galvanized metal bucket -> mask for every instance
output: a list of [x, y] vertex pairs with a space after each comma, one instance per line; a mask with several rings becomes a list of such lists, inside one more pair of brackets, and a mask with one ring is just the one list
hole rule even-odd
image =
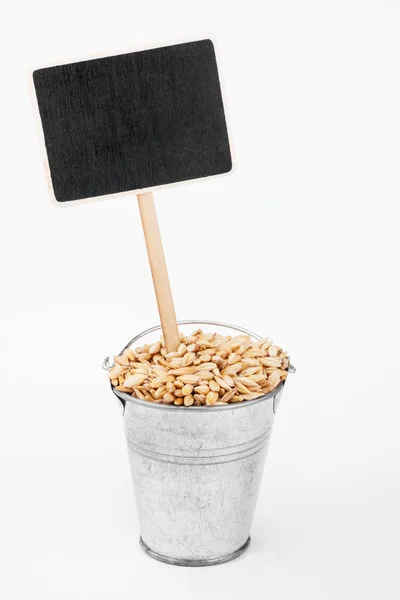
[[[141, 533], [140, 542], [145, 551], [153, 558], [176, 565], [195, 566], [213, 565], [231, 560], [244, 552], [250, 541], [250, 531], [275, 415], [284, 387], [282, 381], [275, 390], [255, 400], [223, 406], [205, 407], [183, 407], [149, 403], [120, 392], [115, 392], [123, 406], [123, 418]], [[208, 321], [183, 321], [179, 323], [180, 332], [187, 333], [198, 327], [229, 335], [244, 333], [255, 339], [262, 339], [257, 335], [239, 327]], [[154, 327], [133, 338], [121, 352], [131, 345], [142, 345], [155, 340], [154, 334], [161, 327]], [[105, 359], [103, 367], [108, 368], [110, 359]], [[291, 365], [288, 371], [295, 372]]]

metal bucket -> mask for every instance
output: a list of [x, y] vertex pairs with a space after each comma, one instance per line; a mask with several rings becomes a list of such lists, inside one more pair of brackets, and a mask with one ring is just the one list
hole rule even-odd
[[[154, 404], [133, 398], [127, 393], [115, 392], [123, 406], [123, 418], [141, 532], [140, 542], [144, 550], [153, 558], [176, 565], [199, 566], [218, 564], [231, 560], [244, 552], [250, 541], [250, 531], [274, 420], [285, 382], [281, 382], [275, 390], [257, 399], [245, 402], [211, 407], [189, 407]], [[208, 321], [184, 321], [179, 323], [181, 332], [190, 333], [194, 328], [208, 326], [209, 330], [229, 335], [239, 332], [247, 334], [256, 339], [262, 339], [257, 335], [239, 327]], [[154, 327], [132, 339], [122, 351], [138, 341], [140, 345], [154, 341], [154, 333], [161, 327]], [[109, 367], [109, 359], [105, 359], [104, 367]], [[290, 373], [296, 370], [289, 367]]]

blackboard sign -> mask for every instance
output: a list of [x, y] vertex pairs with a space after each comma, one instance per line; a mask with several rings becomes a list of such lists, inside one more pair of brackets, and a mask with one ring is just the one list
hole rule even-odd
[[33, 75], [55, 198], [61, 202], [146, 188], [225, 173], [231, 169], [231, 158], [214, 48], [210, 39], [35, 70]]

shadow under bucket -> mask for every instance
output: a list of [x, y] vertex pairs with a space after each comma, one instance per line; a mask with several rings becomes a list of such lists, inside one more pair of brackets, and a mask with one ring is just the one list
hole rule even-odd
[[[273, 391], [254, 400], [220, 406], [189, 407], [154, 404], [134, 398], [126, 393], [115, 391], [123, 406], [123, 418], [141, 533], [140, 542], [143, 548], [151, 557], [171, 564], [187, 566], [202, 566], [218, 564], [234, 559], [245, 551], [250, 541], [250, 530], [256, 504], [275, 415], [286, 382], [281, 382]], [[209, 321], [181, 321], [178, 326], [181, 332], [188, 335], [194, 328], [208, 326], [211, 331], [227, 335], [246, 334], [258, 341], [260, 336], [238, 327]], [[161, 327], [155, 327], [133, 338], [121, 352], [133, 344], [154, 342], [154, 335]], [[290, 366], [288, 372], [295, 372], [294, 368]], [[110, 365], [106, 358], [105, 367]]]

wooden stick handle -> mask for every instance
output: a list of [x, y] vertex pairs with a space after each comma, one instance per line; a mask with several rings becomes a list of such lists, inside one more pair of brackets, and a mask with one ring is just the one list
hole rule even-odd
[[165, 341], [167, 352], [176, 351], [180, 344], [180, 340], [168, 274], [165, 259], [154, 201], [152, 192], [137, 195], [141, 219], [154, 286], [164, 339]]

